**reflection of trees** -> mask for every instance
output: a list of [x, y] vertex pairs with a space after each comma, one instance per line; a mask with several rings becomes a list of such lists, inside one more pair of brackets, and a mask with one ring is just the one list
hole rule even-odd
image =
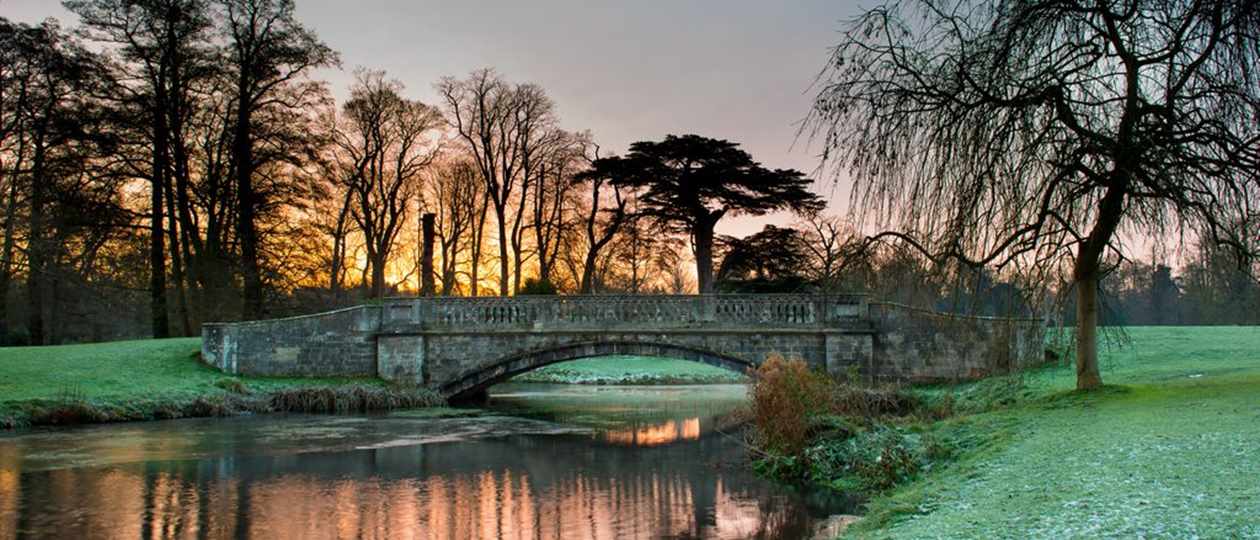
[[[736, 537], [803, 534], [809, 524], [798, 501], [785, 495], [768, 493], [764, 484], [740, 468], [715, 472], [709, 463], [743, 459], [741, 449], [710, 436], [657, 447], [604, 446], [578, 435], [546, 437], [513, 437], [484, 441], [333, 453], [224, 458], [105, 468], [66, 469], [17, 475], [17, 465], [0, 469], [21, 479], [16, 483], [0, 474], [0, 501], [23, 501], [23, 514], [13, 521], [8, 502], [0, 503], [0, 517], [25, 531], [77, 537], [220, 537], [244, 535], [273, 538], [362, 537], [417, 538], [542, 538], [565, 537], [608, 538], [677, 536]], [[0, 539], [16, 536], [15, 530], [0, 528]], [[686, 434], [686, 420], [675, 427]]]
[[622, 445], [633, 446], [656, 446], [686, 440], [695, 440], [700, 437], [701, 427], [699, 418], [691, 418], [678, 421], [671, 420], [660, 423], [643, 426], [637, 426], [629, 429], [608, 431], [602, 434], [602, 439], [606, 442]]
[[0, 540], [5, 540], [17, 537], [17, 528], [18, 510], [21, 499], [18, 471], [19, 454], [16, 448], [12, 446], [0, 446]]

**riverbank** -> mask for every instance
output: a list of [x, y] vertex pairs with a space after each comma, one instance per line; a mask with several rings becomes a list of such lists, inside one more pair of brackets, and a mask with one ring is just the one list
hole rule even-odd
[[704, 384], [736, 384], [746, 382], [745, 375], [729, 370], [692, 361], [638, 356], [610, 356], [582, 359], [550, 365], [515, 377], [512, 382], [602, 385], [681, 385]]
[[41, 347], [0, 348], [0, 428], [219, 416], [273, 412], [355, 412], [422, 407], [443, 403], [437, 395], [426, 390], [395, 388], [377, 379], [333, 378], [314, 379], [228, 376], [199, 362], [200, 338], [177, 338]]
[[[1074, 371], [1066, 366], [1027, 373], [993, 410], [957, 416], [918, 428], [951, 444], [956, 458], [870, 499], [864, 517], [848, 530], [847, 536], [865, 538], [978, 537], [994, 538], [1153, 537], [1260, 537], [1260, 486], [1255, 475], [1260, 466], [1260, 327], [1179, 328], [1129, 328], [1130, 344], [1100, 354], [1106, 390], [1090, 393], [1074, 392]], [[928, 399], [941, 395], [943, 389], [917, 389]]]

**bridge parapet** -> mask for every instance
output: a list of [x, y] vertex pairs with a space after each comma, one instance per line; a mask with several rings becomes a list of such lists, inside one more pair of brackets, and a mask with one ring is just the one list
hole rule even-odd
[[745, 328], [750, 326], [807, 327], [849, 326], [869, 319], [868, 299], [865, 295], [855, 294], [834, 295], [750, 294], [746, 295], [626, 295], [409, 298], [387, 299], [383, 307], [383, 325], [385, 329], [393, 328], [420, 327], [426, 330], [453, 329], [464, 331], [483, 331], [560, 328]]

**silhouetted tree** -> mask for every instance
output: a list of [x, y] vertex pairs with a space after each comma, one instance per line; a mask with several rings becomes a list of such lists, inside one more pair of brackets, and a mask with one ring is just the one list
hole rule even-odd
[[403, 86], [400, 82], [386, 80], [382, 71], [360, 71], [349, 100], [343, 105], [342, 119], [332, 134], [341, 186], [347, 192], [348, 214], [362, 235], [371, 273], [370, 296], [380, 298], [387, 288], [385, 272], [398, 238], [407, 220], [409, 205], [414, 195], [419, 192], [422, 172], [433, 162], [439, 149], [435, 131], [441, 121], [440, 113], [423, 103], [401, 97]]
[[478, 216], [484, 220], [487, 202], [484, 194], [485, 186], [475, 165], [468, 160], [455, 160], [438, 167], [428, 183], [427, 200], [431, 202], [437, 220], [436, 235], [438, 239], [441, 264], [439, 272], [440, 292], [443, 296], [455, 294], [458, 286], [458, 270], [462, 254], [468, 252], [467, 265], [476, 265], [472, 253], [480, 253], [481, 238], [476, 237], [481, 231], [475, 227]]
[[257, 117], [270, 108], [299, 107], [307, 103], [302, 97], [301, 78], [312, 70], [338, 64], [338, 55], [316, 37], [315, 33], [295, 20], [293, 0], [220, 0], [225, 16], [225, 31], [228, 36], [227, 67], [233, 79], [234, 110], [231, 152], [236, 191], [237, 211], [236, 223], [243, 277], [243, 315], [247, 320], [263, 316], [263, 280], [259, 259], [259, 240], [256, 216], [264, 201], [259, 200], [255, 175], [261, 164], [255, 151], [258, 135]]
[[[6, 213], [5, 265], [12, 265], [17, 223], [18, 200], [24, 200], [26, 213], [25, 236], [27, 331], [32, 344], [47, 344], [54, 341], [52, 320], [59, 283], [73, 270], [64, 265], [64, 259], [93, 253], [111, 227], [117, 225], [112, 210], [117, 184], [98, 184], [95, 173], [88, 175], [89, 160], [114, 143], [108, 129], [107, 115], [97, 97], [108, 93], [109, 80], [101, 57], [87, 50], [52, 21], [36, 26], [15, 24], [0, 18], [0, 54], [10, 61], [3, 68], [5, 85], [3, 92], [6, 160], [1, 174], [9, 189]], [[93, 206], [100, 205], [97, 225], [88, 229], [91, 238], [75, 237], [89, 224]], [[80, 247], [78, 254], [69, 251]]]
[[531, 200], [532, 220], [530, 224], [539, 271], [539, 282], [552, 283], [557, 260], [562, 249], [576, 247], [571, 245], [573, 226], [572, 208], [574, 201], [574, 177], [587, 166], [586, 153], [592, 143], [589, 133], [574, 134], [556, 130], [539, 155]]
[[616, 185], [644, 190], [638, 198], [638, 212], [690, 237], [696, 261], [698, 284], [701, 293], [714, 293], [713, 251], [715, 226], [723, 217], [739, 215], [762, 215], [775, 210], [791, 209], [798, 212], [815, 211], [823, 208], [823, 201], [807, 189], [812, 181], [796, 170], [766, 169], [735, 143], [693, 135], [669, 136], [658, 142], [644, 141], [633, 143], [625, 158], [598, 160], [593, 164], [594, 174], [610, 177]]
[[588, 169], [574, 177], [574, 182], [585, 185], [590, 197], [583, 220], [583, 225], [585, 236], [585, 252], [581, 267], [581, 276], [578, 286], [578, 291], [585, 294], [594, 293], [598, 259], [602, 250], [615, 238], [628, 218], [627, 205], [629, 201], [626, 193], [612, 180], [622, 175], [618, 172], [624, 161], [616, 157], [600, 159], [596, 148], [594, 161], [602, 163], [600, 169]]
[[[150, 181], [150, 298], [153, 337], [163, 338], [170, 334], [167, 310], [167, 234], [171, 235], [170, 249], [178, 294], [178, 303], [184, 336], [192, 332], [184, 287], [183, 260], [176, 238], [175, 195], [181, 194], [179, 207], [185, 227], [190, 227], [187, 176], [188, 165], [182, 137], [190, 114], [194, 80], [206, 76], [211, 53], [207, 45], [211, 26], [208, 4], [202, 0], [67, 0], [64, 5], [79, 16], [88, 36], [95, 41], [115, 46], [121, 59], [123, 84], [118, 86], [122, 95], [116, 97], [126, 106], [133, 107], [144, 140], [138, 146], [147, 150], [149, 159], [139, 161], [131, 172]], [[178, 191], [171, 180], [179, 175]], [[172, 225], [168, 228], [166, 222], [168, 216]]]
[[726, 251], [717, 273], [717, 287], [721, 290], [767, 293], [776, 292], [797, 292], [809, 286], [807, 242], [803, 234], [797, 229], [768, 225], [761, 231], [743, 238], [726, 236], [720, 239]]
[[[507, 226], [509, 201], [517, 186], [521, 163], [521, 149], [517, 118], [518, 103], [512, 87], [490, 68], [473, 72], [467, 79], [444, 78], [436, 86], [443, 99], [448, 121], [479, 170], [482, 180], [486, 182], [485, 193], [495, 212], [498, 228], [499, 263], [499, 295], [509, 295], [510, 265]], [[474, 265], [473, 290], [476, 296], [477, 269]]]
[[1172, 270], [1169, 266], [1162, 264], [1156, 264], [1152, 270], [1150, 289], [1148, 293], [1152, 319], [1150, 323], [1160, 325], [1179, 324], [1181, 318], [1179, 312], [1181, 291], [1173, 279]]
[[808, 267], [813, 279], [820, 289], [827, 291], [838, 291], [844, 288], [844, 272], [849, 263], [855, 260], [855, 252], [859, 246], [857, 231], [854, 227], [837, 217], [825, 216], [820, 213], [813, 213], [806, 216], [801, 227], [804, 231], [805, 239], [805, 251], [808, 256]]
[[1173, 229], [1189, 228], [1209, 242], [1244, 252], [1246, 231], [1237, 227], [1260, 207], [1260, 126], [1260, 4], [1250, 1], [1141, 0], [1103, 1], [905, 0], [870, 9], [852, 23], [829, 60], [807, 127], [824, 139], [823, 160], [854, 180], [854, 203], [865, 219], [896, 229], [875, 237], [903, 240], [934, 260], [953, 259], [972, 266], [1030, 261], [1043, 268], [1068, 260], [1077, 296], [1077, 386], [1083, 390], [1101, 386], [1097, 360], [1098, 290], [1107, 254], [1123, 254], [1119, 233], [1125, 226], [1161, 238]]

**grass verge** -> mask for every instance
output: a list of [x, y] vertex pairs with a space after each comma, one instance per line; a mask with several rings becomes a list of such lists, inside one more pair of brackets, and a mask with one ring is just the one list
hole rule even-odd
[[[973, 406], [948, 419], [915, 427], [952, 446], [954, 458], [872, 497], [863, 518], [846, 531], [848, 536], [867, 538], [1085, 538], [1108, 537], [1180, 538], [1200, 537], [1241, 538], [1260, 537], [1260, 480], [1260, 327], [1167, 328], [1128, 328], [1130, 343], [1102, 352], [1103, 377], [1109, 386], [1102, 391], [1083, 393], [1074, 390], [1074, 372], [1065, 366], [1028, 373], [998, 401], [985, 397], [997, 383], [988, 381], [955, 389], [961, 405], [973, 394]], [[926, 401], [939, 401], [951, 393], [939, 388], [914, 389]]]
[[440, 398], [428, 390], [393, 387], [373, 378], [316, 378], [230, 377], [197, 361], [200, 344], [198, 337], [42, 347], [0, 348], [0, 428], [143, 420], [269, 412], [359, 412], [430, 406], [441, 402]]

